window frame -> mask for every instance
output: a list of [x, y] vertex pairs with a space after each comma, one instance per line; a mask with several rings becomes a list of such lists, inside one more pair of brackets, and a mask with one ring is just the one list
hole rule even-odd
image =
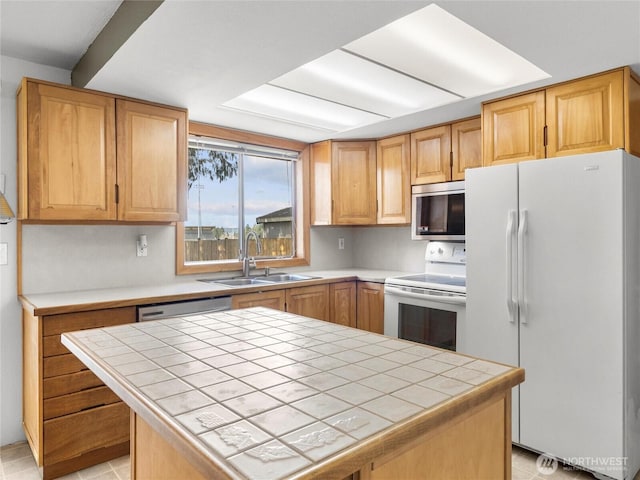
[[[297, 163], [295, 180], [296, 188], [295, 229], [295, 257], [282, 259], [256, 259], [257, 269], [308, 266], [310, 262], [310, 253], [309, 162], [309, 145], [302, 142], [237, 130], [197, 122], [189, 121], [189, 135], [196, 135], [263, 146], [300, 151], [300, 157]], [[238, 271], [242, 271], [242, 261], [236, 260], [190, 264], [185, 264], [184, 253], [184, 222], [176, 222], [176, 275]], [[188, 195], [185, 188], [184, 195]]]

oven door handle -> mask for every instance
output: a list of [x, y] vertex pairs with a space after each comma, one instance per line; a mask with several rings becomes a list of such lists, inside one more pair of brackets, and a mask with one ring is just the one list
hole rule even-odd
[[445, 294], [419, 293], [408, 292], [398, 288], [386, 285], [385, 288], [385, 293], [394, 294], [392, 295], [421, 300], [428, 300], [457, 305], [466, 305], [466, 296], [453, 296]]

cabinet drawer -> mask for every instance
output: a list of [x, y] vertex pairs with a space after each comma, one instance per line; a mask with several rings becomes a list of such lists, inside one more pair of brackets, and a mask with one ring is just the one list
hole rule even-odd
[[44, 421], [44, 465], [53, 464], [82, 454], [89, 451], [110, 446], [129, 441], [129, 407], [121, 402], [65, 416], [50, 420]]
[[61, 342], [61, 335], [61, 334], [43, 337], [43, 357], [57, 356], [58, 355], [69, 354], [70, 352]]
[[42, 329], [42, 336], [58, 335], [65, 332], [131, 323], [135, 322], [136, 316], [135, 307], [124, 307], [120, 308], [53, 315], [44, 317]]
[[44, 400], [43, 411], [43, 416], [44, 420], [50, 419], [79, 412], [93, 408], [115, 403], [120, 401], [119, 397], [106, 386], [104, 386]]
[[82, 371], [88, 368], [76, 357], [72, 354], [67, 354], [65, 355], [60, 355], [52, 357], [44, 358], [43, 363], [43, 377], [46, 378]]
[[92, 372], [88, 370], [84, 370], [73, 374], [63, 375], [43, 379], [43, 398], [46, 399], [68, 394], [82, 391], [94, 387], [98, 387], [103, 385], [100, 379]]

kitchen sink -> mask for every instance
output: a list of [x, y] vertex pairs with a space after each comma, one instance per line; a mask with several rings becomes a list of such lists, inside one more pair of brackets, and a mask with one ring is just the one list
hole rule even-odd
[[224, 285], [229, 286], [244, 286], [257, 284], [274, 283], [254, 278], [232, 278], [230, 279], [215, 279], [201, 280], [210, 283], [215, 283]]
[[295, 274], [273, 274], [267, 276], [259, 277], [261, 280], [276, 283], [282, 282], [301, 281], [315, 279], [320, 278], [311, 276]]
[[278, 273], [280, 274], [275, 274], [252, 277], [239, 277], [223, 279], [201, 279], [200, 281], [208, 283], [213, 283], [222, 285], [235, 287], [256, 285], [275, 284], [273, 283], [293, 282], [315, 279], [320, 277], [296, 274]]

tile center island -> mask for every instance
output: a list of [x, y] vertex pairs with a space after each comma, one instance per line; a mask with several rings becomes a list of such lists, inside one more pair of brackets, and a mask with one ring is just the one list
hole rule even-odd
[[289, 313], [260, 307], [63, 333], [61, 342], [131, 408], [131, 457], [132, 479], [301, 479], [306, 478], [341, 479], [352, 475], [364, 479], [401, 478], [440, 478], [509, 479], [511, 474], [511, 389], [525, 379], [523, 370], [439, 349]]

